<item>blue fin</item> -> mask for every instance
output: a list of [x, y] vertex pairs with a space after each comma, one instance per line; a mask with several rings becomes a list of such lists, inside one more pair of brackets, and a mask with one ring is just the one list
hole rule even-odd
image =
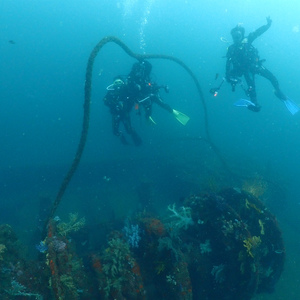
[[292, 115], [295, 115], [300, 109], [298, 105], [293, 101], [289, 98], [287, 96], [286, 100], [283, 100], [284, 103], [286, 107]]
[[255, 105], [252, 101], [245, 99], [240, 99], [234, 103], [235, 106], [240, 107], [248, 107], [250, 105], [256, 106]]

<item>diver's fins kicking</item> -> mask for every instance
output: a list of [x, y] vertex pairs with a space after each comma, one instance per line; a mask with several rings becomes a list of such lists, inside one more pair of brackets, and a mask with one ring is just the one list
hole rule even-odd
[[[259, 111], [261, 106], [257, 105], [251, 101], [246, 99], [240, 99], [234, 103], [235, 106], [240, 107], [246, 107], [251, 110], [254, 111]], [[300, 108], [294, 101], [287, 97], [285, 98], [287, 99], [281, 99], [291, 114], [294, 115], [300, 110]]]
[[292, 115], [295, 115], [300, 109], [298, 105], [292, 100], [289, 98], [287, 96], [285, 100], [282, 100], [284, 103], [286, 107]]

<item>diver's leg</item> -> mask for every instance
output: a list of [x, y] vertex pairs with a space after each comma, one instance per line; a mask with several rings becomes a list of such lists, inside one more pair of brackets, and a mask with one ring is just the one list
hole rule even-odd
[[173, 113], [173, 109], [166, 103], [163, 101], [159, 95], [158, 95], [154, 97], [153, 98], [153, 102], [157, 103], [159, 106], [171, 113]]
[[142, 144], [142, 140], [133, 128], [132, 129], [131, 121], [129, 113], [126, 113], [122, 121], [126, 131], [129, 135], [131, 135], [133, 141], [136, 146], [138, 146]]
[[152, 113], [152, 100], [151, 103], [146, 105], [144, 105], [145, 115], [145, 117], [148, 121], [150, 117], [151, 117]]
[[263, 77], [269, 80], [273, 86], [275, 90], [275, 93], [276, 97], [282, 100], [286, 100], [287, 97], [286, 96], [280, 89], [279, 87], [279, 83], [277, 79], [268, 69], [263, 66], [261, 66], [258, 71], [257, 74], [258, 74]]
[[128, 143], [126, 139], [122, 133], [122, 132], [119, 131], [119, 129], [121, 118], [120, 114], [112, 114], [112, 122], [113, 134], [116, 136], [120, 137], [120, 139], [122, 144], [127, 145]]
[[245, 79], [248, 86], [248, 88], [246, 92], [247, 96], [249, 96], [252, 103], [253, 102], [255, 105], [249, 105], [248, 108], [253, 111], [257, 112], [260, 111], [261, 107], [258, 103], [257, 100], [256, 90], [255, 83], [255, 74], [251, 72], [252, 73], [248, 72], [244, 74]]
[[143, 104], [143, 105], [145, 112], [145, 117], [149, 124], [154, 125], [156, 124], [154, 120], [153, 121], [151, 114], [152, 116], [152, 99], [153, 97], [150, 98], [148, 102]]
[[112, 124], [113, 134], [117, 136], [120, 136], [121, 134], [119, 130], [120, 120], [120, 115], [118, 114], [112, 114]]
[[133, 129], [132, 129], [130, 116], [129, 113], [126, 113], [126, 115], [125, 113], [122, 121], [125, 129], [128, 134], [131, 134]]

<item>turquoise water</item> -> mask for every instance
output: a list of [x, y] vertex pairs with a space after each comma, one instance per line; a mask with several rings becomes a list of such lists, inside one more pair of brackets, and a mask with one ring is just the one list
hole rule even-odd
[[83, 112], [85, 69], [90, 52], [100, 39], [109, 35], [119, 37], [133, 52], [172, 55], [182, 60], [198, 78], [206, 100], [211, 138], [232, 170], [241, 176], [241, 180], [228, 178], [216, 154], [200, 137], [206, 137], [203, 110], [193, 81], [181, 67], [169, 61], [153, 59], [153, 77], [159, 84], [169, 84], [170, 93], [160, 93], [167, 103], [190, 116], [191, 121], [184, 127], [158, 107], [154, 107], [153, 116], [158, 125], [150, 127], [133, 111], [132, 118], [134, 126], [143, 139], [143, 145], [138, 148], [131, 145], [125, 148], [112, 134], [109, 110], [101, 103], [107, 88], [116, 74], [128, 74], [134, 60], [113, 44], [106, 45], [96, 59], [93, 73], [90, 127], [86, 147], [79, 167], [67, 190], [57, 214], [63, 217], [75, 211], [85, 216], [89, 224], [93, 225], [116, 218], [124, 218], [144, 206], [140, 203], [139, 190], [147, 189], [157, 211], [165, 212], [167, 205], [193, 193], [198, 193], [212, 186], [217, 189], [227, 186], [241, 186], [245, 177], [261, 177], [268, 181], [269, 192], [262, 199], [278, 218], [287, 249], [286, 267], [273, 295], [258, 296], [258, 299], [297, 299], [299, 284], [297, 277], [299, 244], [297, 240], [299, 207], [299, 115], [292, 116], [274, 95], [270, 83], [262, 78], [257, 78], [258, 100], [262, 106], [262, 111], [256, 114], [242, 108], [233, 107], [233, 103], [245, 95], [239, 87], [233, 94], [229, 85], [224, 84], [217, 97], [212, 97], [208, 90], [219, 85], [224, 74], [226, 50], [230, 41], [230, 29], [242, 22], [247, 34], [265, 23], [268, 15], [274, 20], [271, 28], [254, 42], [262, 58], [266, 59], [265, 66], [275, 74], [283, 91], [300, 106], [300, 89], [298, 79], [300, 33], [299, 22], [300, 3], [293, 1], [171, 1], [167, 0], [123, 1], [13, 1], [3, 0], [0, 4], [0, 22], [1, 34], [0, 47], [1, 147], [0, 172], [1, 179], [0, 206], [0, 223], [10, 223], [30, 251], [34, 252], [33, 233], [37, 226], [41, 198], [54, 199], [61, 183], [73, 159], [80, 136]]

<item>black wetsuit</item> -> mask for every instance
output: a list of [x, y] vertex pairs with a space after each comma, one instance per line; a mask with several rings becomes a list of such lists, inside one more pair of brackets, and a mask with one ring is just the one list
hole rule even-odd
[[127, 133], [132, 137], [133, 141], [137, 146], [141, 144], [141, 139], [132, 127], [131, 123], [130, 112], [134, 104], [134, 99], [129, 96], [128, 86], [124, 84], [120, 87], [114, 88], [116, 89], [109, 90], [103, 100], [104, 100], [105, 105], [109, 107], [112, 117], [112, 124], [113, 134], [120, 137], [123, 144], [127, 144], [126, 139], [123, 134], [119, 129], [120, 125], [120, 122], [122, 122]]
[[156, 84], [152, 82], [149, 76], [141, 77], [134, 76], [130, 73], [127, 80], [130, 92], [131, 98], [134, 98], [136, 103], [141, 104], [145, 111], [145, 115], [146, 119], [150, 119], [152, 112], [152, 104], [155, 103], [162, 107], [164, 109], [171, 113], [173, 112], [173, 109], [166, 103], [162, 100], [159, 94], [159, 88]]
[[245, 38], [240, 41], [235, 43], [228, 48], [227, 56], [226, 71], [226, 78], [230, 83], [231, 78], [235, 78], [239, 77], [244, 76], [248, 86], [247, 94], [250, 98], [252, 102], [258, 106], [257, 103], [255, 81], [255, 75], [257, 74], [264, 77], [270, 81], [275, 89], [275, 95], [280, 99], [285, 101], [286, 97], [280, 90], [278, 81], [274, 75], [266, 68], [262, 65], [263, 61], [259, 59], [258, 51], [252, 44], [254, 40], [268, 30], [272, 23], [269, 24], [262, 26]]

